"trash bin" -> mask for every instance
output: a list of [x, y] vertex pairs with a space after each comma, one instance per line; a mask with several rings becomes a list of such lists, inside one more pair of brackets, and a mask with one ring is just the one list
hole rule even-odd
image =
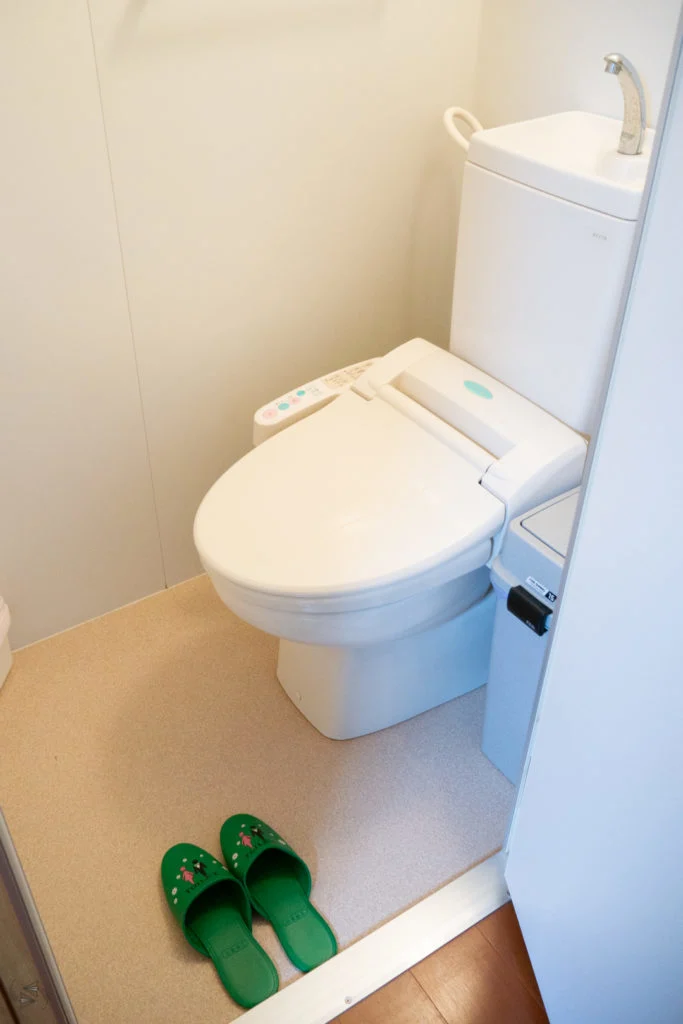
[[11, 666], [12, 658], [10, 650], [8, 635], [10, 623], [10, 618], [9, 609], [1, 596], [0, 598], [0, 688], [1, 688], [9, 672]]
[[499, 556], [493, 561], [491, 577], [496, 596], [495, 621], [487, 691], [482, 746], [483, 752], [510, 781], [517, 785], [520, 779], [547, 641], [547, 633], [554, 610], [580, 492], [576, 489], [543, 504], [511, 522]]

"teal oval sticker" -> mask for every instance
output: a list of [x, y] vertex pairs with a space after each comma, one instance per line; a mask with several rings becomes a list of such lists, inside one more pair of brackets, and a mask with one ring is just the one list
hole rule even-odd
[[491, 391], [483, 385], [477, 382], [470, 380], [465, 380], [464, 385], [470, 392], [479, 397], [489, 400], [493, 398], [493, 395]]

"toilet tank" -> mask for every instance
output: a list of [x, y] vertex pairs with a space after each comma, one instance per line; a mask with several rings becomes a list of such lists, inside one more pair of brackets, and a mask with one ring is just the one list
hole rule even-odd
[[[609, 361], [614, 327], [634, 235], [644, 181], [613, 184], [595, 172], [579, 138], [572, 142], [571, 128], [585, 132], [585, 127], [565, 119], [588, 118], [609, 135], [613, 121], [616, 147], [620, 124], [612, 119], [570, 113], [479, 132], [472, 136], [464, 177], [458, 237], [450, 347], [453, 352], [492, 375], [577, 430], [590, 435], [596, 424], [602, 388]], [[565, 152], [547, 145], [548, 124], [553, 135], [566, 140]]]

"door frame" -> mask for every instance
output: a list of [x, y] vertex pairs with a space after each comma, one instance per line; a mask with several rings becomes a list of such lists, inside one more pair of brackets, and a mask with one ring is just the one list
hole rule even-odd
[[16, 1019], [39, 1024], [77, 1024], [77, 1020], [59, 969], [4, 816], [0, 808], [0, 915], [3, 932], [8, 938], [14, 954], [11, 966], [6, 960], [0, 942], [0, 989]]

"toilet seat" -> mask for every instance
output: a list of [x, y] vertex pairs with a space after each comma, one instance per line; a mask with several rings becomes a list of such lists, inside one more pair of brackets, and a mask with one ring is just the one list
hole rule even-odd
[[202, 562], [213, 577], [223, 580], [234, 598], [274, 611], [347, 612], [400, 601], [483, 566], [491, 553], [492, 539], [505, 520], [505, 504], [479, 485], [481, 471], [379, 397], [369, 400], [350, 392], [250, 452], [222, 476], [205, 496], [195, 519], [195, 541]]

